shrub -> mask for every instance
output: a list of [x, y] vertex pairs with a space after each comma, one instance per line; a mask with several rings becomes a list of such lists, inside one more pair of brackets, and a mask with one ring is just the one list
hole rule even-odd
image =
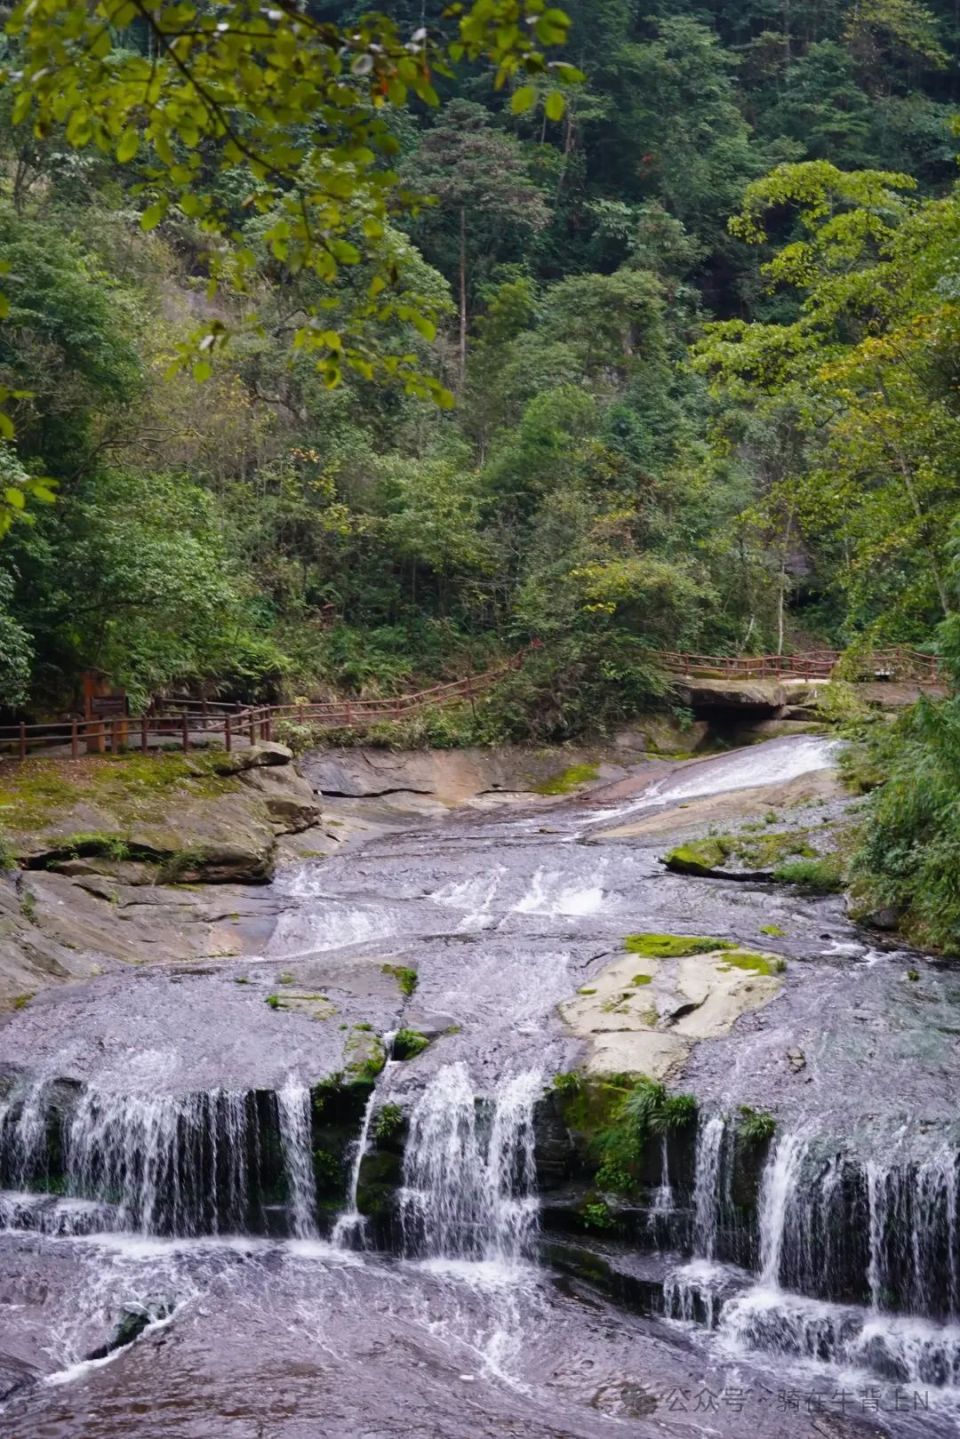
[[392, 1057], [397, 1060], [408, 1060], [414, 1058], [425, 1050], [430, 1042], [427, 1036], [418, 1031], [404, 1028], [398, 1031], [394, 1038], [392, 1050]]
[[738, 1131], [742, 1138], [749, 1143], [758, 1145], [769, 1141], [776, 1132], [776, 1119], [767, 1111], [754, 1109], [748, 1106], [739, 1106]]

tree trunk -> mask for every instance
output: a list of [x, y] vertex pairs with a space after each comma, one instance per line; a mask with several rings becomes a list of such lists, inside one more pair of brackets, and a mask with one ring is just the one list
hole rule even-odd
[[460, 238], [459, 257], [459, 391], [462, 395], [465, 382], [466, 354], [467, 350], [467, 272], [466, 249], [466, 222], [465, 207], [461, 206], [459, 229]]

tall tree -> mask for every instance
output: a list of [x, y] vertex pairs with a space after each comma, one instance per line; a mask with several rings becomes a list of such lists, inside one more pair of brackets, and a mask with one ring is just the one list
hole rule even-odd
[[551, 215], [544, 195], [529, 177], [527, 161], [521, 144], [509, 134], [492, 127], [488, 113], [481, 105], [457, 99], [446, 106], [437, 123], [426, 134], [404, 170], [412, 185], [435, 199], [437, 204], [421, 211], [416, 232], [429, 254], [433, 252], [442, 269], [443, 249], [455, 248], [459, 320], [458, 333], [458, 388], [462, 391], [467, 359], [468, 314], [475, 270], [482, 255], [488, 263], [502, 255], [505, 247], [520, 236], [545, 228]]

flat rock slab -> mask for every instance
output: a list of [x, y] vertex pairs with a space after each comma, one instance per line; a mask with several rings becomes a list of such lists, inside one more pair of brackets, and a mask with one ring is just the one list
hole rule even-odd
[[766, 1005], [781, 991], [783, 959], [771, 954], [748, 954], [733, 947], [670, 959], [628, 954], [608, 965], [572, 998], [559, 1006], [563, 1019], [588, 1046], [586, 1069], [593, 1073], [636, 1073], [660, 1080], [677, 1076], [697, 1042], [728, 1034], [741, 1016]]

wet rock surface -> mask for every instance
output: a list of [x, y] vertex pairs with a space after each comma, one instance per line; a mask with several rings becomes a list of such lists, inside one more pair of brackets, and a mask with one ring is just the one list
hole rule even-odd
[[30, 830], [11, 829], [13, 849], [26, 869], [0, 873], [0, 1004], [22, 1003], [50, 982], [90, 978], [121, 965], [230, 955], [259, 950], [273, 929], [276, 902], [266, 887], [276, 865], [280, 836], [305, 832], [321, 820], [320, 798], [283, 746], [265, 744], [218, 756], [133, 758], [129, 783], [126, 761], [100, 760], [93, 798], [75, 797], [79, 787], [64, 779], [58, 792], [56, 775], [42, 776], [41, 802]]
[[[952, 1232], [949, 1190], [955, 1126], [957, 978], [917, 956], [873, 949], [834, 898], [813, 900], [781, 887], [670, 874], [659, 862], [666, 846], [765, 807], [820, 822], [843, 807], [829, 778], [830, 746], [806, 736], [691, 765], [629, 759], [598, 776], [588, 795], [492, 798], [485, 785], [425, 794], [373, 788], [324, 801], [323, 858], [303, 853], [250, 898], [251, 952], [187, 963], [163, 952], [162, 916], [128, 871], [32, 872], [24, 879], [79, 894], [78, 916], [137, 906], [156, 915], [155, 961], [132, 969], [107, 956], [103, 975], [49, 989], [0, 1020], [11, 1174], [26, 1143], [60, 1149], [68, 1189], [71, 1142], [96, 1186], [96, 1155], [117, 1154], [104, 1207], [136, 1190], [140, 1216], [165, 1213], [175, 1169], [192, 1238], [171, 1237], [93, 1209], [95, 1197], [10, 1197], [0, 1248], [0, 1290], [16, 1320], [0, 1344], [2, 1373], [69, 1378], [53, 1386], [28, 1385], [10, 1399], [1, 1419], [14, 1436], [253, 1435], [580, 1435], [739, 1436], [953, 1435], [950, 1276], [922, 1290]], [[550, 1083], [589, 1062], [578, 1006], [586, 988], [633, 1009], [658, 1004], [654, 1032], [683, 1040], [672, 1085], [697, 1097], [697, 1122], [648, 1143], [632, 1196], [604, 1192], [589, 1123], [576, 1135], [572, 1102]], [[83, 1362], [114, 1335], [123, 1313], [160, 1297], [172, 1308], [100, 1365]], [[655, 961], [623, 949], [626, 935], [710, 937], [729, 945]], [[356, 1207], [367, 1253], [331, 1249], [316, 1237]], [[203, 1174], [233, 1208], [218, 1237], [186, 1178]], [[218, 925], [229, 888], [174, 892]], [[871, 1411], [832, 1400], [851, 1372], [851, 1393], [879, 1385], [882, 1399]], [[897, 1411], [894, 1391], [921, 1392], [927, 1382], [942, 1396], [918, 1413]], [[536, 1266], [536, 1191], [551, 1244], [566, 1243]], [[869, 1326], [869, 1274], [891, 1313]], [[253, 1174], [259, 1174], [260, 1238], [250, 1234]], [[125, 1134], [157, 1162], [121, 1161]], [[735, 953], [762, 957], [771, 972], [730, 965]], [[934, 1336], [900, 1325], [901, 1311], [921, 1315]], [[391, 1048], [398, 1030], [424, 1036], [425, 1046]], [[811, 1143], [780, 1146], [812, 1122]], [[720, 991], [735, 1003], [712, 1015]]]

